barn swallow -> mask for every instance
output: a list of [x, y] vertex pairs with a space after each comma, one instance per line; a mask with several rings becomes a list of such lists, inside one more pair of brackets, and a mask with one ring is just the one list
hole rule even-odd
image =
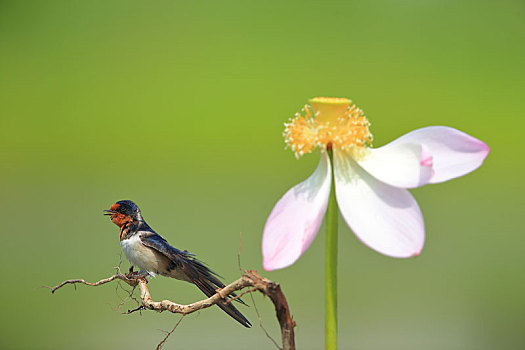
[[[138, 267], [142, 272], [151, 276], [160, 275], [173, 278], [195, 284], [206, 296], [210, 297], [216, 293], [216, 289], [226, 287], [219, 279], [220, 276], [211, 270], [202, 262], [197, 259], [194, 254], [174, 248], [162, 237], [153, 230], [145, 221], [138, 206], [130, 200], [122, 200], [113, 204], [109, 210], [104, 210], [106, 215], [110, 216], [112, 222], [120, 228], [120, 245], [126, 257], [131, 264]], [[220, 308], [245, 327], [250, 327], [251, 323], [230, 303], [217, 303]], [[234, 300], [244, 304], [239, 298]]]

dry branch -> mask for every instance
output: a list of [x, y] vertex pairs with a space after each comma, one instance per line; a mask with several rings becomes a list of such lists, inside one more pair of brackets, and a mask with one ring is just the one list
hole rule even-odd
[[246, 270], [240, 278], [221, 289], [215, 294], [208, 298], [191, 304], [185, 305], [178, 304], [169, 300], [155, 301], [152, 299], [147, 285], [147, 281], [144, 276], [133, 273], [126, 275], [119, 273], [107, 278], [94, 283], [87, 282], [82, 279], [77, 279], [67, 280], [53, 287], [49, 287], [53, 293], [60, 288], [67, 284], [84, 284], [90, 286], [97, 286], [105, 284], [115, 280], [120, 280], [133, 287], [139, 286], [142, 304], [141, 308], [153, 310], [161, 312], [166, 311], [187, 315], [199, 310], [207, 308], [219, 303], [228, 303], [224, 299], [233, 293], [248, 287], [252, 288], [245, 293], [250, 293], [254, 291], [258, 291], [264, 295], [268, 296], [273, 303], [275, 308], [277, 318], [281, 328], [282, 344], [282, 350], [295, 350], [294, 329], [296, 324], [292, 319], [288, 305], [285, 297], [281, 290], [279, 283], [274, 282], [262, 277], [254, 270]]

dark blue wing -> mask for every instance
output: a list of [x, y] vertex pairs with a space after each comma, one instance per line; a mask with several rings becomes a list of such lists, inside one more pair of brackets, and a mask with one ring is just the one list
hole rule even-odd
[[[211, 270], [202, 262], [197, 259], [194, 254], [179, 250], [171, 246], [164, 238], [157, 234], [152, 232], [151, 234], [141, 235], [141, 240], [144, 245], [154, 249], [167, 257], [172, 264], [171, 269], [176, 268], [184, 273], [192, 283], [194, 283], [206, 296], [210, 297], [216, 293], [216, 289], [225, 287], [224, 283], [218, 279], [220, 276]], [[220, 303], [217, 305], [233, 318], [246, 327], [250, 327], [252, 325], [230, 302], [226, 304]], [[245, 304], [241, 299], [235, 299], [243, 304]]]

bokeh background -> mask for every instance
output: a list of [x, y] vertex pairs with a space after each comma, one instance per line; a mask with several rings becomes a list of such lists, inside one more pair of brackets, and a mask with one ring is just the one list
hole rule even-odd
[[[421, 257], [402, 261], [383, 256], [362, 245], [342, 222], [340, 236], [340, 349], [525, 349], [525, 262], [523, 137], [525, 100], [525, 6], [522, 0], [484, 1], [58, 1], [0, 1], [0, 6], [0, 157], [1, 277], [0, 349], [31, 349], [154, 348], [179, 317], [151, 312], [122, 315], [115, 309], [126, 294], [114, 284], [97, 288], [68, 286], [53, 295], [41, 285], [52, 285], [71, 277], [94, 281], [112, 274], [120, 256], [118, 230], [101, 212], [119, 199], [134, 199], [150, 224], [176, 247], [196, 253], [228, 281], [238, 278], [237, 256], [242, 232], [242, 265], [281, 283], [297, 321], [296, 338], [299, 350], [323, 348], [323, 231], [303, 257], [288, 269], [266, 273], [262, 270], [260, 246], [263, 225], [276, 200], [290, 187], [308, 177], [319, 159], [311, 154], [298, 161], [283, 145], [283, 123], [315, 95], [351, 97], [371, 120], [377, 147], [411, 130], [430, 125], [449, 125], [486, 141], [492, 150], [483, 167], [470, 175], [439, 185], [412, 190], [426, 218], [427, 242]], [[254, 306], [241, 309], [255, 326], [246, 331], [217, 308], [186, 317], [164, 348], [274, 349], [259, 326]], [[187, 303], [201, 298], [199, 290], [188, 284], [158, 277], [149, 284], [153, 297]], [[270, 301], [256, 295], [255, 300], [267, 331], [280, 340]], [[127, 302], [120, 311], [136, 306]]]

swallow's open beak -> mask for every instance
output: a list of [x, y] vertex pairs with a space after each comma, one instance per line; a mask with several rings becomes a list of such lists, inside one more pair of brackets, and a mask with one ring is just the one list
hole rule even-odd
[[109, 216], [116, 214], [116, 212], [115, 211], [110, 209], [111, 210], [104, 210], [105, 214], [104, 212], [104, 215]]

